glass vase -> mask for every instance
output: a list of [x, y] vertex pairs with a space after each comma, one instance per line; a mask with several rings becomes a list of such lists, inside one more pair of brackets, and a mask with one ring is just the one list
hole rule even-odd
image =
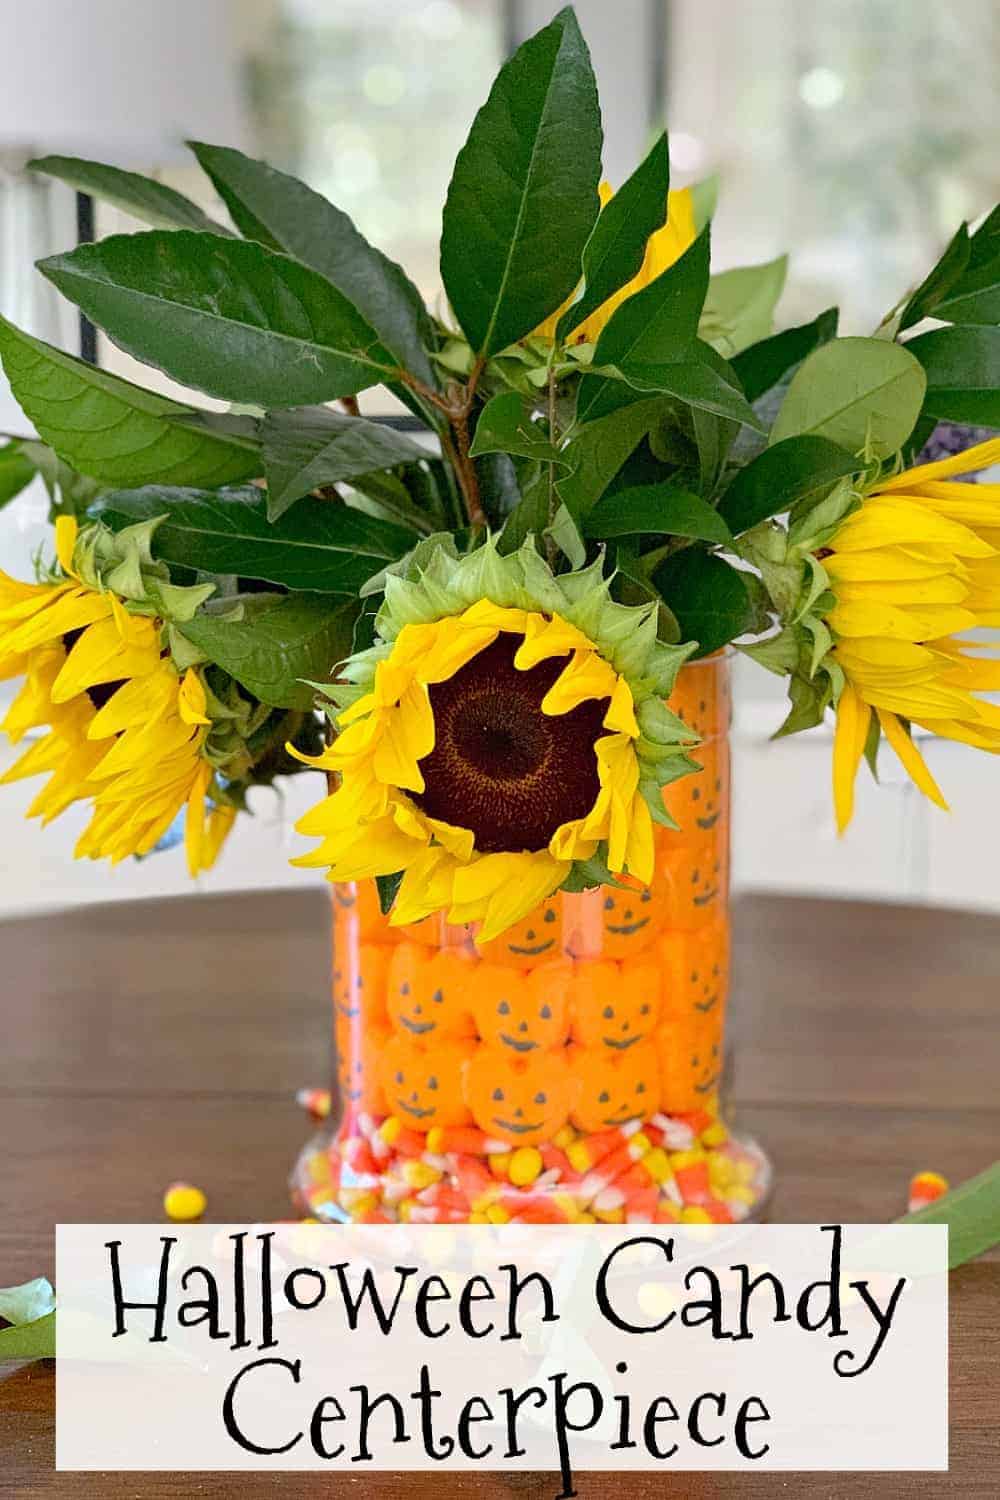
[[373, 881], [333, 885], [333, 1005], [336, 1066], [330, 1115], [299, 1157], [291, 1182], [296, 1205], [307, 1217], [339, 1222], [734, 1222], [758, 1213], [769, 1190], [770, 1163], [755, 1142], [732, 1133], [727, 1124], [725, 1027], [729, 981], [730, 686], [728, 659], [721, 654], [682, 668], [670, 705], [701, 738], [694, 755], [703, 769], [665, 788], [665, 801], [680, 831], [656, 827], [656, 867], [652, 884], [552, 896], [498, 939], [479, 944], [474, 931], [433, 917], [411, 927], [393, 928], [381, 914]]

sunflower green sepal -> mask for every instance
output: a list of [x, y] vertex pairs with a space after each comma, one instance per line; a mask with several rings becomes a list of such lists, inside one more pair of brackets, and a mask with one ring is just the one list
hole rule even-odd
[[[350, 657], [323, 694], [337, 706], [329, 715], [338, 732], [330, 747], [309, 762], [334, 775], [336, 789], [297, 825], [301, 832], [323, 838], [320, 848], [296, 862], [326, 868], [334, 881], [402, 875], [391, 921], [404, 925], [441, 911], [455, 924], [478, 923], [483, 941], [501, 933], [558, 888], [586, 889], [606, 878], [653, 879], [653, 821], [671, 825], [663, 807], [662, 786], [698, 767], [687, 753], [696, 741], [689, 728], [662, 704], [693, 645], [666, 645], [658, 640], [656, 601], [628, 607], [612, 599], [603, 557], [578, 571], [555, 576], [530, 540], [506, 557], [491, 538], [461, 557], [450, 546], [426, 550], [402, 572], [388, 574], [373, 647]], [[505, 805], [526, 786], [530, 804], [508, 818]]]
[[186, 586], [172, 584], [167, 564], [153, 558], [151, 547], [153, 534], [165, 517], [158, 517], [115, 532], [99, 520], [83, 526], [77, 534], [71, 560], [64, 570], [76, 576], [84, 586], [100, 592], [110, 591], [121, 599], [130, 613], [152, 615], [176, 624], [185, 624], [217, 589], [214, 583]]

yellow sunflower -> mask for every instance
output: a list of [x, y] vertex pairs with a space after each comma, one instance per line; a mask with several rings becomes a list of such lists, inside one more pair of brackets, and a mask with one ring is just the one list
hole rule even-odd
[[[50, 777], [27, 811], [47, 823], [76, 801], [92, 801], [94, 812], [75, 849], [76, 857], [120, 859], [150, 852], [186, 807], [186, 854], [192, 875], [212, 866], [235, 816], [235, 808], [213, 803], [205, 809], [214, 771], [204, 752], [211, 721], [204, 681], [194, 666], [181, 673], [161, 644], [164, 620], [151, 612], [135, 613], [118, 593], [103, 585], [103, 572], [131, 578], [133, 595], [142, 592], [141, 564], [149, 560], [148, 543], [136, 527], [114, 539], [105, 527], [88, 527], [81, 534], [74, 519], [61, 516], [56, 525], [56, 545], [63, 576], [46, 583], [23, 583], [0, 572], [0, 678], [26, 677], [1, 727], [16, 744], [31, 730], [46, 729], [0, 780], [4, 784], [47, 772]], [[175, 602], [184, 593], [191, 609], [205, 597], [205, 589], [181, 591], [162, 586]]]
[[[606, 300], [573, 331], [571, 337], [573, 343], [595, 343], [613, 314], [623, 302], [646, 287], [679, 259], [697, 238], [693, 194], [688, 188], [668, 192], [665, 221], [648, 239], [643, 261], [635, 277]], [[576, 299], [579, 292], [575, 291], [564, 304], [540, 324], [532, 336], [551, 340], [555, 338], [557, 325], [562, 314]], [[601, 182], [599, 191], [602, 210], [613, 196], [613, 190], [607, 182]]]
[[413, 579], [388, 578], [375, 648], [350, 658], [332, 695], [339, 706], [336, 740], [313, 763], [337, 778], [336, 789], [296, 825], [301, 833], [322, 838], [320, 848], [295, 863], [328, 868], [334, 881], [403, 874], [390, 920], [403, 925], [444, 910], [453, 923], [480, 922], [483, 941], [500, 934], [568, 880], [599, 884], [602, 874], [629, 874], [648, 884], [653, 874], [653, 819], [674, 826], [663, 808], [662, 785], [694, 767], [683, 751], [691, 733], [662, 703], [689, 648], [657, 643], [654, 607], [627, 608], [612, 601], [600, 565], [555, 578], [529, 544], [505, 559], [491, 542], [460, 560], [440, 549]]
[[908, 729], [913, 722], [934, 735], [994, 752], [1000, 751], [1000, 706], [975, 695], [1000, 690], [1000, 659], [982, 656], [983, 644], [959, 639], [960, 633], [975, 627], [1000, 625], [1000, 485], [956, 482], [954, 477], [1000, 463], [1000, 439], [993, 439], [959, 454], [879, 480], [856, 509], [838, 527], [820, 558], [836, 602], [825, 618], [835, 640], [829, 659], [844, 673], [838, 700], [833, 765], [835, 812], [841, 831], [852, 817], [856, 774], [874, 720], [921, 791], [943, 808], [947, 805]]

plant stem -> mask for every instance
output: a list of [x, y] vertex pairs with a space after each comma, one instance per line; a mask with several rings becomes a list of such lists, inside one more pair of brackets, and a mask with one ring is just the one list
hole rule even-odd
[[[557, 560], [557, 547], [550, 530], [554, 522], [557, 508], [557, 498], [554, 463], [549, 463], [548, 524], [545, 536], [546, 555], [550, 568], [554, 571]], [[549, 435], [549, 443], [556, 447], [559, 437], [557, 423], [556, 392], [556, 384], [553, 366], [550, 362], [547, 374], [547, 400]]]
[[485, 357], [477, 356], [465, 385], [452, 384], [443, 396], [407, 372], [400, 372], [400, 379], [425, 401], [431, 404], [447, 418], [449, 429], [439, 430], [439, 436], [443, 453], [453, 468], [463, 499], [467, 521], [470, 526], [484, 526], [487, 520], [481, 501], [475, 466], [469, 451], [471, 444], [469, 421], [479, 380], [485, 366]]

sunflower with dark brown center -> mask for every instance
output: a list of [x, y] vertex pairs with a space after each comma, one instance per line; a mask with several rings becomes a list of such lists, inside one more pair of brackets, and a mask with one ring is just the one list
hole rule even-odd
[[388, 578], [375, 647], [348, 660], [331, 694], [337, 738], [313, 763], [338, 776], [338, 788], [298, 824], [300, 832], [322, 837], [321, 847], [296, 863], [327, 867], [335, 881], [403, 873], [391, 921], [403, 925], [444, 910], [453, 923], [481, 922], [483, 941], [498, 935], [568, 880], [585, 885], [625, 872], [648, 884], [653, 864], [652, 821], [671, 823], [662, 803], [661, 787], [689, 768], [690, 731], [663, 706], [688, 649], [658, 643], [654, 608], [621, 606], [612, 600], [600, 565], [555, 578], [530, 544], [502, 559], [491, 542], [460, 560], [441, 549], [415, 578]]

